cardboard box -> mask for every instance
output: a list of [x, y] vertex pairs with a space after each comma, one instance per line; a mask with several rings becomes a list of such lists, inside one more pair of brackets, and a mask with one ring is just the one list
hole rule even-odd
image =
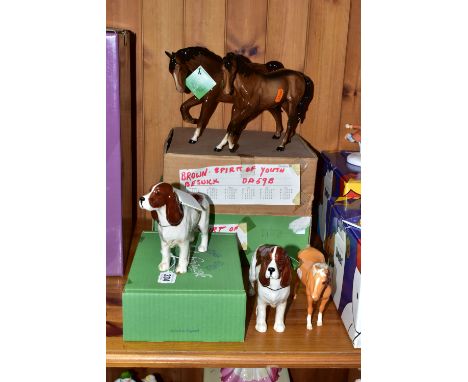
[[355, 349], [361, 347], [361, 323], [359, 311], [359, 303], [361, 272], [361, 230], [344, 222], [343, 224], [338, 225], [334, 240], [334, 251], [333, 262], [334, 270], [333, 275], [334, 287], [333, 300], [336, 307]]
[[[242, 215], [220, 214], [210, 215], [210, 232], [236, 233], [237, 237], [238, 248], [241, 255], [241, 260], [245, 264], [250, 263], [253, 254], [258, 247], [263, 244], [275, 244], [284, 247], [287, 251], [288, 255], [297, 260], [297, 253], [302, 249], [309, 244], [311, 224], [311, 217], [285, 216], [274, 216], [254, 215], [248, 216]], [[157, 224], [153, 219], [153, 230], [157, 232]]]
[[296, 216], [311, 216], [312, 204], [314, 195], [315, 179], [318, 159], [316, 155], [306, 142], [298, 135], [294, 136], [291, 143], [286, 146], [286, 150], [282, 152], [276, 151], [278, 141], [272, 139], [272, 132], [244, 131], [241, 136], [239, 142], [240, 146], [236, 153], [231, 153], [225, 146], [224, 151], [217, 153], [212, 150], [220, 142], [226, 133], [225, 130], [211, 129], [206, 129], [196, 144], [189, 144], [188, 141], [194, 133], [194, 128], [174, 128], [169, 134], [165, 147], [163, 177], [164, 181], [181, 188], [179, 170], [202, 168], [212, 166], [230, 166], [263, 164], [284, 165], [299, 165], [297, 169], [300, 175], [300, 192], [297, 199], [297, 205], [263, 205], [259, 204], [243, 205], [232, 204], [228, 205], [215, 204], [214, 213], [219, 214], [261, 215]]
[[327, 235], [324, 247], [329, 259], [329, 263], [332, 267], [333, 273], [333, 300], [351, 339], [354, 347], [361, 348], [361, 326], [359, 312], [359, 302], [361, 271], [361, 253], [360, 200], [335, 203], [329, 200], [330, 214], [330, 220], [327, 229]]
[[[212, 234], [210, 238], [208, 252], [200, 253], [193, 250], [187, 274], [178, 274], [174, 283], [158, 283], [160, 275], [158, 265], [161, 260], [159, 234], [155, 232], [144, 232], [141, 237], [122, 297], [123, 313], [123, 340], [128, 341], [194, 341], [217, 342], [244, 342], [245, 326], [246, 302], [236, 238], [234, 234]], [[178, 248], [172, 250], [173, 255], [178, 253]]]
[[325, 240], [326, 233], [327, 217], [329, 213], [328, 207], [331, 200], [340, 201], [352, 200], [361, 198], [361, 168], [347, 163], [346, 158], [350, 152], [344, 151], [338, 152], [322, 152], [323, 165], [318, 172], [321, 184], [321, 197], [318, 214], [318, 230], [321, 240]]
[[241, 215], [215, 214], [213, 222], [214, 225], [222, 226], [228, 224], [238, 224], [241, 230], [246, 229], [245, 236], [247, 245], [242, 248], [242, 244], [239, 239], [240, 251], [245, 255], [248, 262], [250, 262], [253, 254], [258, 247], [263, 244], [273, 244], [282, 246], [292, 258], [297, 259], [297, 253], [302, 249], [309, 244], [311, 217], [287, 216], [275, 216], [253, 215], [249, 216]]
[[333, 198], [327, 201], [327, 214], [325, 218], [326, 224], [323, 232], [325, 237], [323, 243], [325, 251], [329, 256], [333, 256], [333, 246], [330, 242], [337, 230], [338, 226], [342, 226], [344, 221], [348, 222], [349, 224], [353, 224], [360, 227], [361, 223], [361, 199], [335, 201], [337, 199]]
[[130, 49], [130, 32], [124, 30], [108, 29], [106, 33], [106, 272], [107, 276], [123, 275], [125, 264], [129, 249], [134, 222], [134, 216], [133, 209], [135, 205], [132, 195], [131, 115]]

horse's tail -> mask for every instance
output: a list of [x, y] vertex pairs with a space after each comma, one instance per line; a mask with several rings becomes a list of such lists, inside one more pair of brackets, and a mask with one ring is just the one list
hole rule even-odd
[[270, 61], [265, 64], [265, 65], [269, 73], [270, 72], [275, 71], [280, 69], [284, 69], [284, 65], [280, 62], [278, 61]]
[[314, 92], [314, 86], [313, 82], [308, 76], [304, 75], [303, 76], [305, 83], [305, 90], [303, 95], [301, 99], [298, 104], [297, 108], [298, 116], [301, 122], [302, 123], [303, 123], [305, 118], [308, 107], [313, 98]]

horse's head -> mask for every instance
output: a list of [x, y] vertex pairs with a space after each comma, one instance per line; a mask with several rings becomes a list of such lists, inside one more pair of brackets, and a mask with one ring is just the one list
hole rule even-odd
[[236, 53], [229, 52], [223, 59], [223, 64], [222, 68], [223, 72], [223, 84], [224, 82], [223, 91], [225, 95], [231, 95], [233, 91], [234, 85], [234, 80], [237, 73], [238, 67], [238, 61]]
[[185, 85], [185, 81], [187, 76], [190, 72], [185, 63], [181, 57], [179, 57], [178, 52], [174, 53], [174, 52], [171, 53], [165, 50], [165, 54], [170, 58], [169, 65], [169, 71], [174, 79], [176, 90], [181, 93], [189, 93]]
[[329, 285], [331, 280], [330, 271], [327, 264], [323, 263], [315, 263], [310, 271], [312, 274], [311, 284], [310, 287], [312, 288], [311, 293], [312, 300], [316, 302], [319, 300], [325, 288]]

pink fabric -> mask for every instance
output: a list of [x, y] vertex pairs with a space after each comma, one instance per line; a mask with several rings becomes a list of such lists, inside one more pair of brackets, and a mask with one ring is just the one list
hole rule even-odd
[[243, 370], [247, 371], [247, 369], [223, 368], [221, 370], [221, 381], [224, 382], [276, 382], [279, 378], [279, 373], [281, 370], [281, 368], [265, 368], [266, 372], [267, 372], [268, 376], [258, 379], [249, 379], [245, 380], [237, 373], [242, 373]]

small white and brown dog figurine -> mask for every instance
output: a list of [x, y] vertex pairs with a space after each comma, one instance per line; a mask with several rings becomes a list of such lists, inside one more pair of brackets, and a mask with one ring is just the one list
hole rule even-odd
[[249, 280], [251, 284], [250, 295], [255, 295], [254, 284], [258, 279], [257, 288], [258, 296], [257, 301], [256, 316], [256, 330], [260, 332], [266, 332], [267, 328], [266, 319], [266, 309], [267, 305], [276, 308], [276, 312], [274, 328], [275, 332], [284, 332], [285, 328], [284, 320], [284, 316], [290, 291], [290, 287], [292, 272], [290, 260], [286, 252], [282, 247], [274, 245], [263, 245], [258, 247], [252, 258], [249, 274]]
[[177, 245], [180, 249], [179, 260], [176, 269], [176, 273], [186, 273], [190, 255], [190, 242], [194, 240], [194, 231], [198, 225], [201, 232], [201, 242], [198, 248], [198, 252], [206, 252], [208, 247], [209, 211], [209, 202], [206, 196], [200, 193], [190, 193], [179, 190], [166, 183], [158, 183], [152, 187], [150, 192], [139, 199], [140, 208], [150, 211], [153, 218], [158, 224], [158, 229], [161, 241], [161, 248], [162, 260], [159, 266], [159, 271], [167, 271], [170, 267], [170, 249]]
[[[332, 292], [330, 271], [328, 266], [325, 262], [324, 255], [318, 250], [312, 247], [307, 247], [300, 251], [297, 258], [300, 260], [300, 265], [297, 271], [298, 276], [300, 280], [305, 286], [308, 305], [308, 308], [306, 320], [306, 326], [309, 331], [313, 329], [312, 323], [313, 303], [319, 301], [321, 298], [317, 322], [317, 326], [322, 326], [322, 315], [326, 305], [330, 298]], [[297, 295], [297, 290], [300, 284], [298, 281], [296, 284], [295, 299]]]

